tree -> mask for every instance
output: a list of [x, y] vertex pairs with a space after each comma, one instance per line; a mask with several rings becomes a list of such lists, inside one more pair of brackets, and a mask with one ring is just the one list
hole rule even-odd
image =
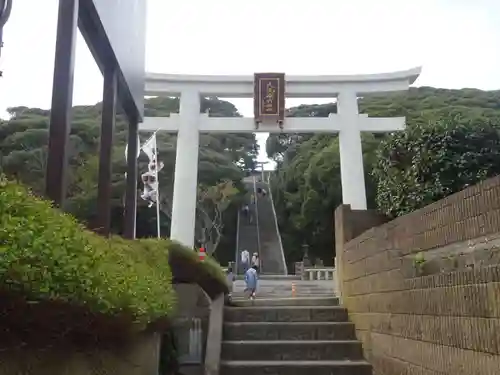
[[[0, 158], [2, 171], [9, 176], [29, 185], [36, 194], [44, 193], [49, 114], [48, 110], [20, 106], [7, 109], [11, 119], [0, 122]], [[98, 209], [96, 206], [101, 103], [91, 106], [77, 106], [73, 108], [73, 118], [70, 137], [70, 155], [68, 173], [68, 199], [65, 209], [76, 215], [79, 219], [92, 225], [95, 220]], [[258, 147], [254, 134], [200, 134], [200, 145], [199, 184], [204, 189], [214, 189], [229, 180], [238, 193], [224, 198], [232, 202], [238, 199], [239, 192], [244, 190], [241, 180], [247, 170], [254, 170]], [[128, 126], [123, 113], [119, 113], [117, 117], [113, 151], [112, 202], [112, 230], [116, 233], [123, 232], [123, 209], [126, 165], [124, 158], [124, 148], [127, 140]], [[159, 159], [166, 165], [159, 175], [161, 216], [161, 229], [164, 236], [169, 235], [176, 148], [176, 135], [158, 132]], [[235, 237], [234, 226], [226, 226], [233, 231], [228, 234], [224, 226], [231, 214], [224, 215], [224, 210], [236, 210], [235, 205], [216, 202], [217, 210], [206, 210], [207, 201], [200, 205], [209, 215], [218, 215], [209, 219], [217, 224], [210, 234], [214, 239], [213, 231], [217, 231], [224, 238], [218, 240], [217, 252], [223, 254], [224, 252], [233, 253], [234, 240], [225, 240], [224, 235], [230, 239]], [[138, 237], [156, 236], [156, 210], [147, 208], [146, 203], [139, 199], [138, 204], [137, 233]], [[167, 116], [179, 110], [179, 98], [152, 98], [145, 101], [145, 116]], [[240, 116], [237, 110], [231, 103], [214, 98], [202, 99], [202, 112], [207, 112], [212, 116]], [[139, 175], [147, 169], [147, 159], [142, 155], [139, 160]], [[141, 143], [151, 135], [141, 133]], [[138, 189], [141, 183], [138, 179]]]
[[[332, 264], [333, 260], [334, 233], [333, 228], [333, 211], [342, 201], [342, 194], [340, 174], [340, 161], [338, 137], [327, 135], [315, 135], [304, 142], [294, 146], [294, 156], [283, 164], [272, 178], [272, 189], [281, 232], [287, 251], [288, 261], [299, 261], [303, 257], [301, 245], [305, 241], [309, 246], [311, 255], [321, 259], [327, 264]], [[363, 138], [366, 181], [369, 207], [374, 208], [375, 189], [370, 173], [370, 165], [378, 143], [371, 135], [364, 133]]]
[[489, 177], [500, 174], [500, 122], [493, 124], [486, 122], [470, 122], [466, 124], [451, 118], [424, 125], [415, 125], [402, 132], [394, 133], [380, 144], [377, 154], [377, 159], [372, 172], [377, 184], [377, 205], [381, 211], [392, 217], [406, 214], [452, 194]]
[[[450, 90], [420, 87], [402, 93], [367, 95], [359, 100], [360, 112], [373, 117], [392, 116], [407, 116], [407, 133], [362, 135], [368, 208], [377, 208], [376, 196], [381, 210], [392, 215], [401, 214], [497, 172], [496, 131], [500, 122], [500, 91], [484, 91], [472, 89]], [[274, 201], [288, 263], [302, 259], [301, 243], [308, 242], [312, 256], [321, 257], [328, 265], [334, 254], [333, 211], [342, 199], [337, 136], [320, 134], [280, 134], [270, 136], [265, 148], [269, 156], [277, 161], [278, 168], [271, 180]], [[197, 239], [209, 239], [219, 259], [230, 260], [234, 253], [235, 221], [239, 199], [244, 191], [242, 179], [246, 171], [254, 170], [258, 148], [253, 134], [201, 134], [200, 141], [199, 190], [204, 198], [198, 202]], [[35, 108], [15, 107], [9, 109], [10, 119], [0, 123], [0, 168], [10, 176], [30, 185], [37, 194], [43, 192], [48, 121], [48, 111]], [[99, 144], [101, 104], [73, 107], [72, 139], [67, 208], [89, 223], [96, 214], [97, 158]], [[159, 176], [163, 236], [169, 234], [176, 147], [176, 135], [158, 132], [159, 157], [166, 164]], [[113, 163], [113, 231], [120, 234], [122, 226], [125, 163], [123, 150], [127, 139], [127, 123], [121, 113], [117, 118]], [[178, 111], [179, 98], [152, 98], [146, 100], [145, 116], [165, 116]], [[139, 201], [137, 226], [139, 236], [152, 236], [156, 234], [155, 211]], [[241, 116], [231, 103], [213, 98], [203, 99], [201, 111], [213, 116]], [[336, 112], [336, 103], [322, 105], [303, 105], [289, 109], [287, 115], [301, 117], [307, 116], [324, 117]], [[420, 178], [428, 188], [436, 181], [441, 185], [422, 199], [414, 182]], [[402, 178], [412, 162], [404, 158], [404, 154], [413, 154], [421, 167], [413, 167], [413, 180], [406, 181]], [[238, 194], [220, 194], [221, 185], [229, 181]], [[427, 153], [405, 151], [410, 143], [414, 147], [430, 146]], [[397, 206], [397, 201], [404, 199], [394, 189], [416, 196]], [[391, 149], [397, 149], [402, 161], [395, 163]], [[139, 160], [139, 171], [146, 171], [146, 161], [142, 156]], [[429, 136], [429, 144], [417, 139]], [[398, 176], [396, 182], [390, 180], [389, 174]], [[150, 135], [141, 133], [141, 142]], [[454, 175], [461, 175], [451, 184]]]
[[223, 215], [230, 205], [235, 196], [239, 193], [231, 180], [225, 180], [213, 186], [206, 186], [200, 185], [198, 191], [196, 230], [198, 242], [202, 244], [210, 255], [214, 253], [219, 245], [223, 235], [224, 219]]
[[[340, 161], [338, 153], [338, 139], [336, 135], [291, 134], [270, 135], [266, 145], [268, 156], [277, 162], [277, 170], [272, 179], [272, 189], [281, 233], [288, 263], [302, 259], [301, 243], [305, 241], [309, 244], [310, 254], [323, 259], [327, 265], [334, 254], [333, 211], [342, 201], [342, 195], [340, 177]], [[444, 117], [452, 116], [454, 125], [461, 127], [464, 131], [475, 124], [493, 127], [500, 123], [500, 91], [483, 91], [472, 89], [450, 90], [420, 87], [401, 93], [369, 95], [359, 99], [360, 112], [365, 113], [372, 117], [406, 116], [408, 130], [435, 123]], [[378, 145], [386, 139], [393, 139], [387, 134], [364, 134], [362, 138], [368, 208], [377, 208], [376, 196], [378, 184], [383, 182], [386, 177], [383, 171], [377, 174], [372, 174], [373, 164], [384, 163], [385, 154], [377, 154]], [[326, 117], [330, 113], [336, 113], [336, 103], [320, 105], [304, 105], [289, 109], [288, 115], [302, 117]], [[495, 145], [483, 155], [494, 157]], [[395, 144], [386, 144], [386, 153]], [[468, 166], [472, 174], [476, 173], [473, 167]], [[403, 136], [403, 133], [396, 133], [395, 138]], [[434, 195], [431, 199], [438, 199], [438, 195]], [[472, 181], [470, 175], [465, 181]], [[492, 174], [491, 167], [486, 167]], [[378, 200], [387, 201], [385, 197]], [[383, 211], [389, 212], [381, 205]], [[485, 172], [479, 172], [482, 177]], [[457, 189], [459, 184], [452, 189]]]

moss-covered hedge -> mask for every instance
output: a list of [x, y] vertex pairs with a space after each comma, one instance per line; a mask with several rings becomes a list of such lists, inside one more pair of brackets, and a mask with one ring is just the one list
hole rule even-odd
[[175, 303], [174, 291], [171, 286], [171, 275], [167, 249], [163, 247], [166, 243], [149, 240], [129, 241], [118, 238], [107, 239], [88, 231], [72, 217], [52, 208], [49, 203], [33, 196], [23, 187], [9, 182], [2, 178], [0, 182], [0, 286], [4, 291], [17, 293], [36, 300], [56, 300], [84, 306], [93, 312], [130, 315], [140, 321], [151, 321], [169, 314]]
[[169, 259], [172, 270], [172, 274], [174, 282], [179, 283], [197, 283], [212, 299], [222, 293], [227, 293], [228, 289], [225, 272], [217, 262], [211, 257], [207, 255], [204, 261], [200, 261], [198, 253], [173, 242], [169, 248]]

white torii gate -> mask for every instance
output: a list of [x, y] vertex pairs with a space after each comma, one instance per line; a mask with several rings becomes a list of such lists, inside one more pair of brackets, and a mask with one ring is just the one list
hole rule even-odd
[[178, 75], [146, 73], [145, 96], [180, 96], [180, 109], [178, 114], [172, 114], [168, 117], [146, 117], [139, 130], [155, 131], [160, 130], [177, 133], [177, 144], [171, 231], [171, 238], [189, 247], [194, 247], [199, 145], [199, 132], [210, 133], [266, 132], [273, 133], [339, 133], [339, 144], [341, 168], [342, 200], [346, 204], [350, 204], [353, 209], [367, 209], [361, 138], [361, 132], [389, 132], [403, 130], [405, 126], [405, 118], [370, 118], [366, 115], [359, 114], [357, 97], [364, 94], [407, 90], [420, 74], [422, 68], [418, 67], [409, 70], [389, 73], [362, 75], [323, 76], [286, 76], [285, 97], [296, 98], [337, 98], [337, 114], [331, 114], [326, 118], [305, 117], [301, 118], [295, 117], [285, 118], [282, 131], [275, 123], [262, 123], [256, 131], [254, 118], [230, 118], [208, 117], [208, 114], [200, 114], [200, 96], [213, 96], [233, 98], [252, 98], [254, 94], [254, 76], [224, 76]]

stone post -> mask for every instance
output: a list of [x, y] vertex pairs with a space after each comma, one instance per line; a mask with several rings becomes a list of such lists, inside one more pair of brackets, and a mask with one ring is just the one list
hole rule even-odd
[[304, 276], [304, 274], [303, 276], [304, 268], [304, 263], [302, 262], [295, 262], [295, 275], [300, 275], [301, 277], [302, 280]]
[[309, 252], [309, 245], [305, 243], [302, 245], [303, 255], [303, 264], [304, 268], [309, 267], [311, 267], [311, 263], [308, 252]]

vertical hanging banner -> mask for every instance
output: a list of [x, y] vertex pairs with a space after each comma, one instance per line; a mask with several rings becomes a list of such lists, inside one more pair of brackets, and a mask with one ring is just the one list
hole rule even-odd
[[257, 129], [260, 123], [276, 122], [282, 129], [285, 113], [285, 73], [254, 73], [254, 115]]
[[158, 173], [164, 166], [163, 162], [158, 162], [158, 154], [156, 132], [144, 143], [141, 149], [147, 155], [149, 160], [148, 171], [142, 174], [141, 176], [144, 186], [141, 196], [142, 199], [148, 202], [148, 206], [151, 207], [156, 204], [157, 234], [159, 239], [161, 235], [160, 230], [160, 205]]
[[149, 203], [149, 207], [151, 207], [158, 202], [158, 192], [159, 188], [158, 183], [158, 173], [163, 167], [163, 163], [157, 161], [157, 154], [156, 133], [154, 133], [152, 137], [147, 140], [142, 147], [142, 151], [147, 155], [149, 160], [148, 167], [148, 171], [142, 174], [141, 177], [144, 185], [144, 189], [142, 195], [141, 193], [141, 198]]

